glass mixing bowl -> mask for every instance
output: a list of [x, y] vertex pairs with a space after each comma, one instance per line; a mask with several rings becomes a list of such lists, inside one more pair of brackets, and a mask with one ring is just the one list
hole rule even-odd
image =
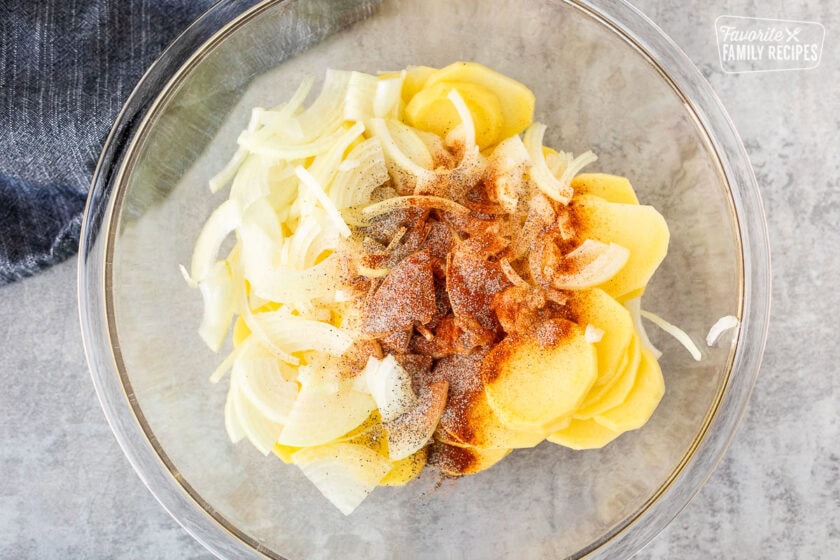
[[[215, 6], [184, 33], [147, 72], [116, 121], [97, 168], [85, 217], [80, 261], [79, 292], [85, 345], [96, 389], [111, 427], [134, 468], [164, 507], [197, 539], [219, 557], [267, 558], [530, 558], [625, 557], [638, 550], [676, 515], [710, 475], [731, 439], [755, 381], [766, 336], [769, 307], [769, 256], [763, 210], [747, 156], [717, 97], [683, 53], [645, 17], [622, 1], [486, 0], [294, 0], [280, 1], [226, 0]], [[549, 124], [547, 144], [579, 153], [591, 148], [601, 157], [591, 169], [629, 176], [643, 201], [659, 209], [672, 229], [671, 250], [645, 295], [642, 306], [666, 317], [700, 342], [719, 317], [734, 314], [741, 322], [696, 363], [676, 342], [653, 329], [653, 342], [664, 350], [665, 397], [649, 424], [600, 450], [576, 452], [546, 443], [534, 449], [516, 451], [486, 473], [440, 484], [431, 472], [403, 488], [378, 488], [350, 517], [344, 517], [293, 467], [227, 440], [222, 413], [226, 389], [206, 379], [221, 358], [205, 349], [197, 334], [202, 302], [182, 279], [177, 265], [188, 262], [200, 226], [225, 194], [210, 195], [205, 183], [229, 157], [253, 106], [270, 106], [286, 99], [306, 73], [320, 78], [328, 67], [376, 72], [420, 64], [440, 67], [456, 60], [476, 60], [522, 81], [537, 94], [536, 119]]]

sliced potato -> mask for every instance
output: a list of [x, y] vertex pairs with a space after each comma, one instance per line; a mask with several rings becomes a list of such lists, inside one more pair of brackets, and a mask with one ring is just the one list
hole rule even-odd
[[411, 126], [445, 137], [447, 133], [462, 122], [454, 104], [447, 96], [453, 89], [458, 91], [470, 112], [474, 123], [476, 144], [482, 149], [496, 143], [503, 123], [499, 98], [491, 91], [479, 85], [468, 83], [437, 82], [420, 90], [405, 108], [406, 119]]
[[634, 386], [641, 358], [641, 346], [638, 337], [634, 335], [634, 339], [627, 352], [627, 358], [620, 373], [612, 382], [598, 390], [594, 389], [590, 391], [580, 408], [573, 415], [575, 419], [588, 419], [607, 411], [623, 403]]
[[574, 177], [571, 183], [572, 188], [576, 194], [587, 194], [597, 196], [609, 202], [638, 205], [639, 202], [635, 192], [628, 178], [602, 173], [582, 173]]
[[532, 334], [508, 336], [494, 348], [483, 361], [481, 371], [488, 403], [503, 425], [511, 429], [537, 432], [559, 419], [570, 415], [576, 410], [596, 379], [598, 370], [595, 347], [586, 340], [583, 328], [568, 320], [554, 319], [540, 324]]
[[593, 420], [585, 420], [573, 419], [569, 426], [562, 430], [557, 431], [546, 438], [553, 443], [577, 450], [601, 448], [619, 436], [621, 432], [616, 432], [604, 427]]
[[515, 134], [519, 134], [527, 128], [533, 120], [535, 97], [532, 91], [516, 80], [474, 62], [456, 62], [431, 74], [426, 83], [427, 87], [442, 82], [455, 82], [475, 84], [483, 87], [494, 93], [499, 99], [501, 108], [502, 124], [499, 134], [499, 141]]
[[592, 195], [578, 195], [569, 204], [578, 225], [579, 235], [584, 239], [589, 238], [606, 243], [617, 243], [630, 250], [630, 257], [622, 269], [613, 277], [599, 287], [619, 301], [623, 301], [629, 295], [636, 294], [645, 287], [667, 252], [669, 240], [669, 230], [662, 215], [651, 206], [613, 203]]
[[429, 78], [437, 69], [426, 66], [413, 66], [407, 68], [402, 90], [402, 95], [403, 101], [407, 104], [425, 85]]
[[484, 391], [480, 389], [463, 397], [457, 405], [461, 410], [461, 415], [444, 415], [441, 419], [440, 427], [445, 434], [439, 440], [452, 445], [463, 447], [474, 447], [482, 449], [498, 449], [529, 448], [538, 445], [551, 430], [545, 430], [525, 431], [512, 429], [503, 425], [490, 406]]
[[604, 427], [617, 432], [622, 432], [640, 428], [647, 422], [658, 405], [664, 393], [664, 380], [658, 362], [648, 349], [641, 348], [641, 360], [633, 388], [627, 396], [623, 403], [601, 414], [594, 416], [593, 420]]
[[452, 446], [436, 441], [429, 447], [429, 464], [435, 466], [448, 476], [460, 476], [478, 473], [489, 468], [497, 463], [512, 451], [508, 449], [481, 449]]
[[403, 486], [420, 475], [427, 461], [427, 448], [424, 447], [408, 457], [392, 463], [391, 469], [378, 484], [388, 486]]
[[574, 321], [584, 329], [589, 324], [604, 332], [600, 341], [594, 343], [597, 352], [598, 368], [598, 376], [593, 387], [593, 391], [612, 382], [621, 372], [620, 365], [630, 346], [634, 334], [634, 324], [629, 311], [604, 291], [594, 287], [594, 289], [576, 291], [571, 293], [568, 304]]

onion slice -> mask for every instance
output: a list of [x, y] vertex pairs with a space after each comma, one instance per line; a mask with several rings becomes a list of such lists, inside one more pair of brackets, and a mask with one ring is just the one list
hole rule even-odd
[[445, 380], [431, 384], [422, 391], [415, 406], [392, 421], [385, 424], [387, 432], [389, 455], [392, 461], [396, 461], [406, 458], [426, 445], [431, 438], [443, 413], [447, 400], [448, 384]]
[[363, 373], [366, 378], [367, 389], [375, 400], [383, 422], [390, 422], [417, 405], [417, 398], [411, 386], [411, 379], [407, 372], [397, 363], [393, 356], [389, 354], [383, 360], [379, 360], [374, 357], [370, 357]]
[[292, 461], [328, 500], [345, 515], [351, 514], [375, 488], [391, 468], [391, 461], [366, 446], [349, 443], [337, 443], [297, 451], [292, 457]]
[[551, 271], [549, 277], [552, 285], [559, 289], [581, 290], [594, 287], [607, 281], [613, 277], [625, 266], [630, 255], [630, 251], [624, 247], [615, 243], [606, 244], [598, 241], [587, 239], [578, 247], [563, 258], [560, 264], [563, 270], [568, 270], [568, 272]]
[[658, 315], [644, 310], [640, 311], [641, 316], [652, 322], [674, 338], [687, 349], [695, 361], [701, 361], [702, 357], [702, 353], [698, 347], [687, 333], [678, 327], [670, 323]]
[[728, 315], [727, 316], [721, 317], [710, 329], [707, 335], [706, 342], [707, 346], [711, 347], [715, 345], [721, 335], [728, 330], [738, 327], [739, 321], [734, 315]]

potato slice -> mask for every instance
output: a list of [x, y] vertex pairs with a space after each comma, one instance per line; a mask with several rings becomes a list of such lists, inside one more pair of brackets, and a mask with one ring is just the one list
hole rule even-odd
[[391, 486], [403, 486], [420, 475], [427, 461], [427, 448], [424, 447], [408, 457], [392, 463], [392, 468], [379, 483], [380, 485]]
[[581, 406], [572, 416], [576, 419], [588, 419], [607, 411], [623, 403], [634, 386], [641, 359], [641, 343], [636, 335], [627, 351], [627, 358], [624, 363], [624, 367], [618, 376], [610, 383], [604, 386], [599, 390], [592, 389]]
[[594, 421], [612, 431], [621, 432], [640, 428], [647, 422], [658, 405], [664, 393], [664, 381], [660, 367], [656, 359], [648, 349], [641, 348], [641, 360], [634, 385], [623, 403], [599, 415], [593, 417]]
[[515, 430], [504, 426], [490, 406], [484, 390], [480, 389], [463, 396], [456, 405], [462, 410], [460, 415], [443, 415], [440, 426], [447, 435], [439, 439], [451, 445], [473, 447], [481, 449], [496, 449], [529, 448], [538, 445], [551, 430], [541, 430], [531, 431]]
[[567, 428], [557, 431], [546, 438], [553, 443], [573, 449], [577, 450], [601, 448], [619, 436], [621, 432], [616, 432], [604, 427], [593, 420], [584, 420], [574, 419]]
[[638, 205], [639, 202], [635, 192], [628, 178], [602, 173], [584, 173], [576, 176], [572, 179], [571, 186], [576, 194], [587, 194], [597, 196], [609, 202]]
[[426, 66], [414, 66], [407, 68], [402, 90], [402, 98], [407, 105], [413, 97], [424, 87], [430, 77], [437, 69]]
[[589, 238], [606, 243], [614, 242], [630, 250], [630, 257], [622, 269], [612, 278], [599, 287], [619, 301], [623, 301], [628, 295], [636, 294], [645, 287], [667, 252], [669, 240], [669, 230], [662, 215], [651, 206], [613, 203], [592, 195], [579, 195], [574, 197], [570, 205], [581, 238], [585, 239]]
[[567, 306], [571, 312], [571, 319], [584, 329], [588, 324], [599, 329], [604, 333], [600, 341], [594, 343], [597, 352], [598, 368], [598, 376], [593, 387], [596, 390], [609, 384], [621, 373], [620, 365], [630, 346], [634, 333], [634, 326], [632, 318], [628, 310], [605, 292], [597, 288], [572, 292]]
[[511, 449], [493, 449], [481, 450], [473, 448], [458, 447], [435, 441], [429, 448], [429, 464], [438, 468], [447, 476], [460, 476], [474, 474], [487, 469], [494, 465], [510, 453]]
[[596, 379], [598, 370], [595, 347], [586, 340], [583, 328], [565, 319], [553, 319], [542, 323], [531, 334], [508, 336], [489, 353], [482, 363], [481, 373], [489, 406], [505, 426], [512, 429], [537, 432], [561, 418], [569, 415], [576, 410]]
[[454, 105], [448, 96], [453, 89], [457, 90], [463, 99], [474, 121], [476, 143], [482, 149], [498, 142], [502, 123], [502, 110], [499, 99], [493, 92], [479, 85], [468, 83], [439, 82], [421, 89], [405, 108], [406, 119], [411, 126], [445, 137], [448, 132], [461, 123], [461, 119]]
[[499, 131], [499, 141], [515, 134], [519, 134], [532, 123], [535, 103], [535, 97], [532, 91], [516, 80], [492, 70], [480, 64], [472, 62], [456, 62], [431, 74], [426, 83], [427, 87], [442, 82], [454, 82], [469, 83], [479, 85], [493, 92], [500, 100], [502, 125]]

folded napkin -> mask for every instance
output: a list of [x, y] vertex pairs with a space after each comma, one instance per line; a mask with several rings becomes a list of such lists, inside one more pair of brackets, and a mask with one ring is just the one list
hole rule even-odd
[[0, 285], [15, 281], [69, 257], [77, 251], [81, 219], [89, 184], [100, 150], [119, 109], [147, 67], [175, 37], [216, 0], [3, 0], [0, 4]]

